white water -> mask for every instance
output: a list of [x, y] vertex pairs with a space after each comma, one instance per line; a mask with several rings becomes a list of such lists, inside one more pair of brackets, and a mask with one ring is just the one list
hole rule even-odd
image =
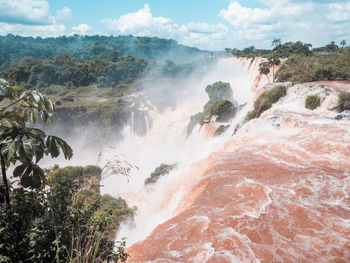
[[[185, 83], [183, 97], [178, 104], [175, 109], [168, 108], [160, 113], [155, 108], [151, 114], [153, 125], [144, 137], [140, 137], [131, 132], [132, 129], [126, 129], [125, 139], [116, 147], [105, 152], [104, 156], [122, 155], [129, 162], [140, 168], [132, 170], [129, 180], [119, 177], [110, 177], [103, 181], [102, 192], [123, 197], [131, 208], [136, 206], [137, 210], [134, 217], [134, 228], [129, 221], [121, 226], [117, 239], [126, 237], [128, 246], [147, 237], [156, 226], [164, 222], [176, 214], [181, 201], [190, 189], [190, 184], [183, 183], [187, 180], [194, 180], [194, 178], [187, 178], [191, 164], [206, 157], [220, 147], [232, 134], [236, 122], [245, 115], [248, 107], [239, 112], [230, 128], [224, 136], [209, 139], [204, 137], [198, 125], [187, 139], [186, 137], [186, 128], [190, 120], [190, 116], [202, 111], [204, 104], [209, 100], [204, 87], [217, 81], [229, 82], [232, 88], [234, 99], [240, 104], [251, 104], [254, 95], [249, 88], [252, 86], [257, 73], [255, 69], [249, 71], [249, 61], [241, 62], [234, 58], [219, 59], [216, 66], [203, 76], [194, 76]], [[171, 164], [177, 163], [177, 168], [153, 185], [144, 186], [144, 181], [157, 166], [162, 163]]]

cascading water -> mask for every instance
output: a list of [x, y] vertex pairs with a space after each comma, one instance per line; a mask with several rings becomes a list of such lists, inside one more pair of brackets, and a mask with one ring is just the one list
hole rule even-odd
[[[103, 192], [124, 197], [130, 206], [136, 206], [133, 227], [126, 223], [120, 227], [118, 238], [127, 237], [131, 262], [328, 262], [350, 262], [350, 182], [349, 178], [350, 164], [350, 122], [334, 120], [335, 113], [327, 109], [334, 107], [338, 91], [349, 89], [349, 84], [329, 83], [300, 84], [289, 88], [287, 95], [259, 118], [246, 124], [233, 136], [233, 129], [251, 107], [254, 98], [266, 82], [258, 74], [258, 61], [241, 61], [232, 58], [219, 60], [217, 66], [202, 78], [189, 80], [184, 90], [186, 95], [175, 108], [168, 108], [160, 114], [155, 108], [152, 114], [153, 127], [142, 137], [129, 135], [117, 148], [132, 163], [140, 167], [131, 174], [129, 183], [109, 177], [104, 183]], [[229, 130], [220, 137], [208, 137], [197, 126], [186, 139], [186, 129], [190, 116], [200, 111], [207, 100], [205, 86], [217, 81], [230, 82], [235, 99], [240, 104], [247, 103], [234, 119]], [[144, 186], [144, 180], [160, 163], [177, 164], [177, 168], [159, 180], [156, 184]], [[306, 110], [304, 104], [306, 95], [319, 94], [323, 101], [321, 107], [314, 111]]]
[[[242, 67], [242, 63], [233, 58], [219, 59], [216, 66], [204, 75], [188, 79], [183, 90], [183, 96], [175, 108], [168, 107], [160, 113], [154, 108], [151, 113], [152, 119], [152, 127], [145, 136], [139, 137], [132, 133], [127, 134], [123, 142], [116, 147], [118, 153], [123, 154], [128, 161], [138, 166], [139, 170], [133, 170], [129, 180], [109, 178], [103, 182], [103, 192], [124, 197], [131, 207], [136, 206], [137, 210], [134, 217], [136, 228], [129, 229], [129, 223], [121, 227], [118, 238], [126, 236], [129, 245], [144, 238], [159, 224], [175, 215], [183, 197], [189, 189], [185, 182], [195, 178], [186, 178], [192, 163], [205, 157], [216, 148], [220, 140], [209, 140], [201, 137], [198, 126], [188, 139], [186, 131], [191, 116], [203, 110], [203, 105], [209, 100], [205, 90], [206, 86], [217, 81], [230, 82], [236, 100], [241, 104], [251, 101], [253, 95], [249, 89], [253, 81], [249, 79], [247, 67]], [[144, 182], [147, 176], [161, 163], [172, 164], [177, 164], [177, 168], [164, 178], [160, 180], [154, 185], [144, 187]]]

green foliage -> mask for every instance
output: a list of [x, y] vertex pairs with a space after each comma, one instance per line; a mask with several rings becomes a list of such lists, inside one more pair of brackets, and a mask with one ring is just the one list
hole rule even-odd
[[340, 43], [340, 44], [342, 47], [343, 49], [346, 44], [346, 40], [342, 40]]
[[176, 165], [174, 164], [172, 165], [162, 164], [156, 168], [145, 181], [145, 184], [155, 183], [160, 177], [165, 175], [169, 173], [170, 171], [176, 167]]
[[69, 145], [63, 140], [55, 136], [46, 135], [42, 130], [35, 128], [28, 127], [26, 123], [36, 123], [40, 120], [49, 124], [52, 120], [52, 114], [55, 108], [51, 101], [45, 96], [35, 90], [24, 90], [19, 87], [10, 86], [6, 81], [0, 79], [0, 102], [2, 102], [0, 110], [0, 153], [3, 179], [6, 190], [6, 201], [9, 206], [9, 190], [7, 186], [7, 179], [6, 170], [11, 164], [15, 165], [18, 162], [22, 163], [14, 169], [13, 176], [18, 178], [21, 186], [33, 188], [40, 188], [43, 184], [45, 180], [44, 172], [37, 164], [45, 155], [49, 155], [53, 158], [58, 157], [62, 149], [65, 159], [71, 159], [73, 152]]
[[233, 103], [227, 100], [219, 100], [221, 101], [216, 101], [211, 105], [210, 110], [210, 116], [217, 116], [217, 121], [227, 121], [231, 116], [232, 118], [232, 112], [233, 114], [235, 108], [234, 107]]
[[267, 58], [271, 56], [271, 54], [276, 54], [277, 57], [282, 58], [286, 58], [294, 54], [304, 55], [307, 56], [311, 54], [311, 44], [305, 44], [300, 41], [294, 42], [286, 42], [282, 44], [279, 39], [275, 39], [272, 43], [273, 48], [272, 50], [262, 49], [257, 49], [253, 46], [246, 48], [242, 50], [232, 49], [227, 49], [227, 52], [231, 52], [234, 55], [240, 57], [249, 57], [247, 58], [263, 57]]
[[261, 114], [265, 111], [271, 108], [273, 104], [277, 102], [280, 98], [285, 96], [287, 92], [287, 88], [284, 86], [277, 86], [271, 89], [272, 90], [265, 91], [258, 97], [254, 103], [254, 110], [249, 112], [244, 120], [248, 121], [252, 119], [260, 117]]
[[259, 73], [262, 74], [266, 75], [268, 78], [268, 74], [270, 73], [270, 66], [269, 62], [261, 62], [259, 65]]
[[340, 113], [341, 112], [345, 110], [350, 110], [350, 92], [341, 92], [338, 97], [337, 109]]
[[96, 192], [88, 190], [82, 190], [79, 181], [85, 172], [88, 177], [96, 173], [100, 174], [101, 170], [93, 165], [85, 167], [68, 167], [61, 169], [54, 169], [48, 176], [49, 189], [38, 191], [29, 191], [23, 188], [16, 188], [11, 192], [12, 204], [7, 210], [0, 203], [0, 256], [1, 262], [115, 262], [120, 261], [125, 262], [128, 256], [124, 251], [125, 245], [124, 241], [118, 244], [118, 251], [114, 253], [114, 237], [120, 222], [132, 213], [123, 199], [116, 199], [107, 195], [102, 196]]
[[214, 133], [214, 136], [218, 136], [222, 134], [228, 129], [230, 125], [220, 125], [216, 130]]
[[121, 84], [128, 84], [132, 83], [137, 79], [145, 74], [149, 63], [143, 59], [136, 60], [133, 56], [119, 57], [115, 57], [111, 60], [92, 59], [87, 61], [76, 59], [69, 55], [55, 55], [57, 56], [44, 59], [40, 59], [31, 57], [26, 57], [18, 62], [14, 63], [0, 74], [12, 83], [23, 86], [28, 89], [38, 89], [47, 93], [53, 94], [57, 94], [55, 86], [63, 86], [67, 92], [77, 87], [95, 85], [101, 88], [110, 87], [114, 87]]
[[311, 95], [307, 97], [305, 103], [305, 107], [308, 109], [313, 110], [320, 106], [321, 102], [320, 97], [316, 95]]
[[319, 53], [315, 53], [309, 56], [292, 56], [287, 59], [280, 67], [276, 75], [276, 79], [279, 81], [306, 82], [314, 81], [331, 80], [335, 80], [339, 79], [346, 80], [350, 80], [350, 48], [343, 48], [341, 51], [333, 53], [329, 55], [323, 55]]
[[143, 58], [143, 59], [160, 61], [161, 60], [171, 60], [176, 62], [187, 63], [186, 58], [192, 60], [199, 55], [207, 55], [207, 52], [194, 48], [178, 45], [176, 41], [172, 40], [160, 39], [156, 37], [146, 37], [120, 36], [81, 36], [77, 35], [71, 36], [62, 36], [55, 38], [38, 38], [15, 36], [11, 34], [5, 36], [0, 36], [0, 71], [13, 62], [17, 62], [23, 58], [28, 56], [43, 59], [60, 55], [72, 54], [74, 58], [81, 60], [107, 59], [113, 63], [120, 56], [126, 56], [130, 55], [138, 59]]
[[63, 122], [72, 126], [81, 126], [86, 125], [93, 122], [97, 125], [100, 125], [104, 127], [110, 127], [114, 125], [116, 126], [124, 124], [130, 115], [133, 109], [130, 107], [130, 103], [124, 100], [120, 99], [115, 101], [97, 102], [79, 103], [67, 105], [67, 106], [58, 108], [57, 113], [56, 122]]
[[260, 116], [257, 110], [254, 109], [254, 110], [248, 112], [248, 113], [245, 118], [245, 121], [249, 121], [253, 119], [258, 118]]
[[90, 189], [98, 193], [99, 193], [100, 189], [100, 185], [102, 170], [99, 166], [90, 165], [85, 167], [77, 166], [71, 167], [73, 166], [68, 166], [64, 168], [54, 169], [49, 173], [48, 178], [48, 185], [52, 186], [63, 183], [68, 183], [70, 184], [77, 183], [80, 189]]
[[75, 197], [75, 202], [82, 202], [86, 206], [92, 206], [98, 204], [99, 208], [94, 215], [97, 217], [104, 216], [108, 215], [110, 217], [110, 221], [108, 225], [106, 225], [103, 235], [110, 236], [112, 240], [115, 236], [121, 222], [126, 219], [127, 216], [132, 215], [133, 211], [127, 205], [124, 199], [120, 198], [115, 198], [109, 195], [101, 195], [97, 192], [85, 189], [78, 191]]

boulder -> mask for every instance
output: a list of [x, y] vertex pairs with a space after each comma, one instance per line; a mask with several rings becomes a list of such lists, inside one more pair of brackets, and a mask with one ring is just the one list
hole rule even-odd
[[335, 116], [335, 119], [338, 120], [350, 120], [350, 110], [345, 110], [343, 111], [339, 114]]
[[238, 103], [234, 99], [232, 90], [229, 83], [219, 81], [211, 85], [208, 85], [205, 89], [209, 97], [209, 101], [205, 104], [203, 108], [203, 112], [200, 112], [195, 115], [191, 116], [191, 120], [187, 127], [187, 134], [189, 135], [192, 131], [196, 124], [204, 125], [204, 123], [208, 123], [213, 120], [219, 122], [227, 122], [234, 117], [237, 111], [238, 107]]

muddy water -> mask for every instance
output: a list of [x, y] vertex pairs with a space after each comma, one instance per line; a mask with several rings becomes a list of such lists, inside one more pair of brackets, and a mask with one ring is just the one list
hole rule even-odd
[[[326, 109], [333, 105], [338, 91], [350, 89], [350, 84], [325, 83], [326, 87], [316, 83], [308, 85], [299, 85], [289, 88], [287, 96], [259, 118], [248, 123], [215, 152], [204, 159], [192, 165], [183, 183], [190, 189], [182, 198], [176, 211], [176, 215], [158, 226], [153, 231], [146, 239], [132, 246], [128, 251], [132, 256], [130, 262], [322, 262], [350, 262], [350, 121], [337, 121], [333, 118], [337, 114]], [[323, 101], [321, 107], [314, 111], [306, 110], [303, 106], [305, 95], [320, 94]]]

